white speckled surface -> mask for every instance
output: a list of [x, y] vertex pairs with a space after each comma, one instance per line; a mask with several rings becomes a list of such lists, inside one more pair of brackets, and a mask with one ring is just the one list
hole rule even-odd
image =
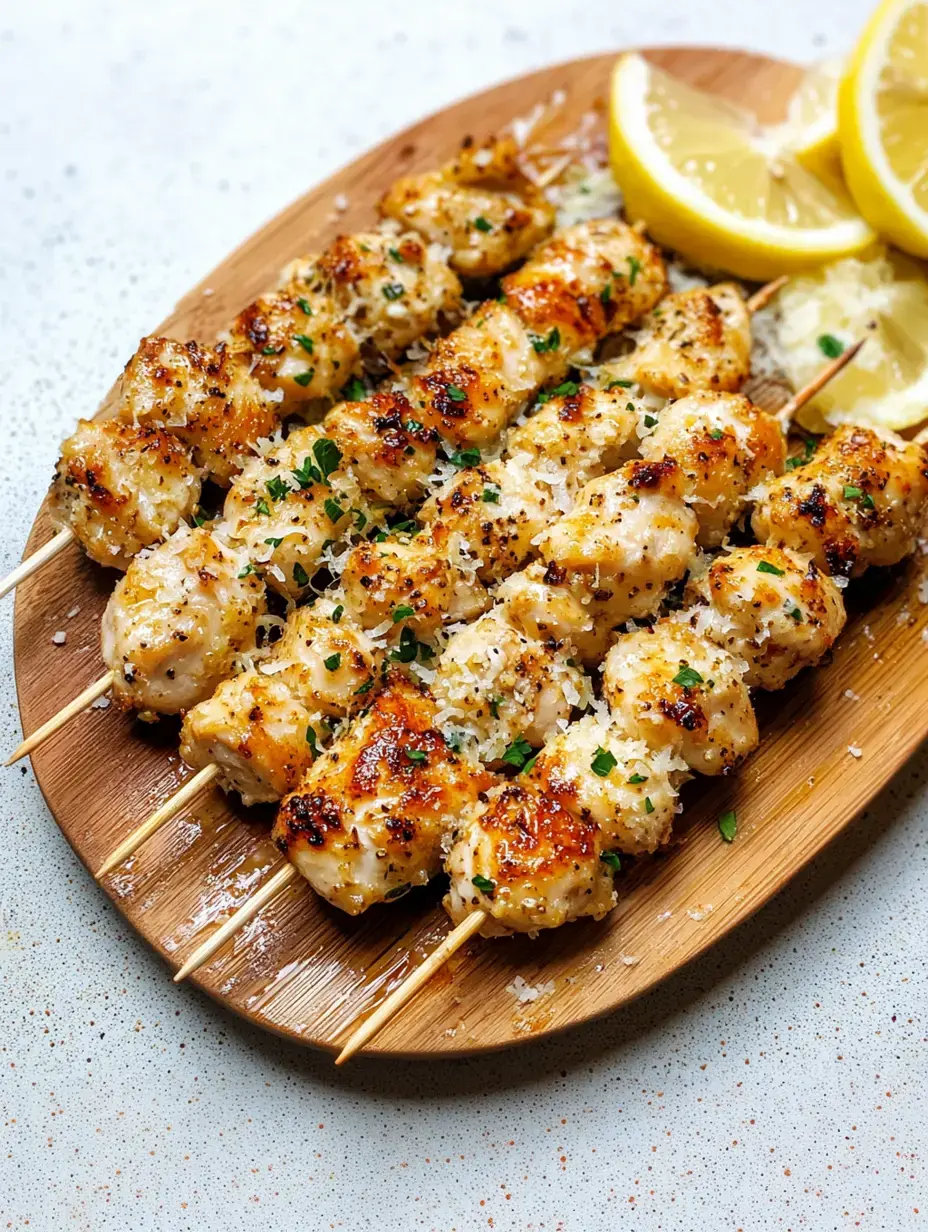
[[[0, 775], [6, 848], [0, 879], [3, 1003], [0, 1054], [0, 1213], [5, 1227], [43, 1229], [461, 1229], [910, 1229], [928, 1220], [925, 1186], [928, 954], [928, 760], [921, 756], [842, 840], [748, 926], [632, 1009], [564, 1038], [473, 1062], [334, 1069], [329, 1061], [242, 1026], [189, 988], [178, 988], [91, 882], [50, 819], [28, 769]], [[803, 59], [841, 52], [869, 6], [867, 1], [635, 0], [626, 3], [504, 0], [308, 3], [68, 3], [64, 1], [0, 6], [0, 498], [4, 512], [0, 569], [14, 564], [52, 467], [57, 442], [80, 412], [89, 412], [140, 335], [227, 250], [302, 189], [390, 131], [471, 90], [547, 62], [639, 40], [738, 44]], [[11, 600], [0, 624], [3, 747], [19, 735], [9, 656]]]

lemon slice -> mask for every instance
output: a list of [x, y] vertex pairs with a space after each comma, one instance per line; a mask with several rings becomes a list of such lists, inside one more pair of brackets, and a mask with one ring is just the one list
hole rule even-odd
[[825, 186], [782, 150], [773, 136], [759, 127], [754, 118], [719, 98], [704, 94], [661, 72], [636, 53], [619, 59], [613, 74], [610, 123], [611, 166], [632, 218], [644, 221], [654, 238], [700, 265], [726, 270], [746, 278], [764, 279], [856, 253], [875, 239], [844, 193]]
[[837, 95], [843, 66], [839, 60], [828, 60], [812, 66], [804, 75], [799, 87], [790, 101], [786, 122], [773, 131], [785, 151], [790, 152], [801, 165], [826, 183], [832, 185], [841, 184], [842, 174], [837, 113]]
[[784, 366], [794, 388], [800, 388], [819, 372], [828, 357], [860, 337], [868, 339], [858, 356], [800, 412], [800, 422], [811, 431], [825, 431], [844, 420], [898, 430], [913, 426], [928, 417], [928, 280], [920, 264], [894, 251], [883, 249], [867, 260], [846, 259], [792, 279], [779, 294], [777, 336]]
[[839, 90], [839, 129], [845, 178], [860, 211], [873, 227], [907, 251], [923, 257], [928, 256], [928, 3], [911, 0], [884, 0], [861, 36]]

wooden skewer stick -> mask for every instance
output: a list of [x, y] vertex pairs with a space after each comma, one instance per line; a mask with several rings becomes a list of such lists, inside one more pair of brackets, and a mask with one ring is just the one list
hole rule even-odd
[[69, 527], [60, 531], [50, 540], [10, 572], [0, 584], [0, 599], [56, 556], [74, 541], [75, 537]]
[[351, 1035], [336, 1059], [335, 1064], [342, 1065], [369, 1042], [408, 1002], [425, 983], [481, 928], [488, 918], [484, 911], [478, 910], [469, 914], [448, 934], [444, 940], [382, 1003]]
[[279, 891], [299, 878], [299, 874], [294, 864], [288, 863], [280, 869], [240, 907], [202, 944], [190, 956], [174, 976], [174, 982], [179, 982], [205, 964], [222, 945], [243, 926]]
[[114, 673], [109, 671], [89, 686], [62, 709], [23, 741], [4, 764], [10, 766], [31, 752], [107, 691], [113, 685]]
[[764, 308], [789, 281], [789, 275], [782, 275], [761, 287], [757, 292], [746, 301], [746, 309], [752, 315]]
[[924, 445], [928, 444], [928, 427], [924, 427], [913, 439], [915, 444]]
[[867, 339], [863, 338], [851, 345], [839, 356], [826, 366], [805, 386], [792, 397], [775, 415], [785, 433], [797, 411], [810, 400], [837, 374], [856, 357]]
[[131, 855], [153, 834], [218, 777], [220, 772], [218, 765], [210, 764], [202, 769], [185, 782], [179, 790], [157, 810], [140, 826], [135, 829], [107, 858], [95, 874], [97, 880], [110, 872]]

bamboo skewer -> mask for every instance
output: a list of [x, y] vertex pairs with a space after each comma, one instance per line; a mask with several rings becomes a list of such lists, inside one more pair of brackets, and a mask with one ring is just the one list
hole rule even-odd
[[96, 879], [100, 879], [130, 856], [153, 834], [218, 777], [220, 771], [216, 763], [205, 767], [186, 781], [178, 791], [147, 819], [143, 825], [136, 828], [107, 858], [95, 874]]
[[180, 982], [207, 962], [222, 945], [242, 927], [279, 891], [299, 878], [295, 865], [288, 863], [280, 869], [240, 907], [203, 943], [194, 951], [173, 977], [175, 983]]
[[0, 599], [56, 556], [75, 540], [75, 536], [71, 528], [64, 528], [55, 535], [45, 544], [17, 566], [0, 583]]
[[809, 401], [835, 376], [856, 357], [866, 340], [862, 338], [850, 346], [824, 368], [775, 414], [785, 434], [798, 410]]
[[110, 670], [88, 687], [23, 741], [4, 764], [10, 766], [35, 749], [106, 692], [114, 683], [114, 673]]
[[[289, 876], [286, 868], [276, 875], [249, 900], [239, 908], [219, 930], [191, 956], [174, 978], [180, 980], [206, 962], [229, 937], [250, 919], [268, 900], [280, 885], [287, 885], [297, 874], [291, 864]], [[371, 1032], [365, 1038], [370, 1038], [417, 990], [472, 933], [463, 931], [465, 921], [457, 928], [462, 931], [455, 930], [427, 961], [431, 966], [426, 970], [426, 962], [386, 999], [382, 1007], [366, 1021], [362, 1029]], [[862, 344], [857, 343], [828, 365], [783, 408], [791, 416], [819, 391], [832, 377], [854, 358]], [[353, 1047], [340, 1056], [339, 1061], [345, 1060], [364, 1043], [362, 1038], [356, 1045], [352, 1036]], [[476, 912], [479, 922], [472, 925], [472, 931], [476, 932], [485, 918], [484, 912]], [[405, 997], [406, 983], [412, 984]]]
[[746, 308], [750, 314], [754, 314], [768, 305], [778, 293], [789, 281], [789, 275], [782, 275], [761, 287], [755, 294], [747, 299]]
[[336, 1059], [335, 1064], [340, 1066], [369, 1042], [415, 995], [448, 960], [459, 949], [483, 926], [488, 917], [481, 909], [467, 915], [445, 938], [441, 943], [381, 1004], [351, 1035]]

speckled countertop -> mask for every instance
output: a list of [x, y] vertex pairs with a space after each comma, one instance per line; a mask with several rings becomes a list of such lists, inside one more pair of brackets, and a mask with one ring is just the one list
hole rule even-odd
[[[5, 853], [0, 872], [2, 1012], [0, 1044], [0, 1215], [3, 1227], [111, 1229], [537, 1229], [910, 1229], [928, 1221], [924, 1152], [927, 1148], [928, 759], [920, 756], [843, 838], [746, 927], [631, 1009], [565, 1038], [478, 1060], [426, 1065], [355, 1063], [348, 1071], [240, 1024], [190, 988], [178, 988], [87, 876], [52, 822], [28, 768], [0, 774]], [[0, 485], [2, 572], [16, 561], [64, 432], [94, 405], [141, 334], [238, 241], [307, 186], [388, 133], [461, 94], [550, 61], [639, 41], [738, 44], [800, 59], [841, 52], [864, 17], [869, 1], [731, 0], [533, 0], [300, 3], [113, 3], [38, 0], [0, 7]], [[12, 604], [4, 600], [1, 747], [19, 734], [9, 655]]]

